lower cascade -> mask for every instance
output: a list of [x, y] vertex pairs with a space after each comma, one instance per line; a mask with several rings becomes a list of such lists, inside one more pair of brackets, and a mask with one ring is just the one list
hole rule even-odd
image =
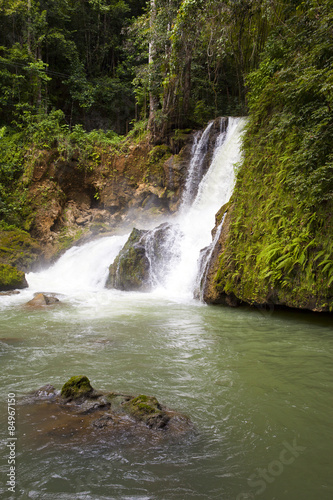
[[[27, 275], [30, 290], [47, 291], [64, 294], [87, 291], [97, 291], [105, 287], [131, 291], [146, 291], [171, 298], [191, 299], [200, 282], [212, 250], [211, 231], [215, 223], [215, 214], [229, 199], [232, 193], [235, 175], [235, 165], [240, 159], [240, 144], [245, 118], [228, 118], [228, 125], [225, 129], [225, 118], [219, 135], [215, 142], [211, 163], [207, 172], [202, 176], [202, 163], [199, 156], [206, 154], [207, 148], [203, 141], [208, 140], [209, 123], [200, 140], [195, 142], [192, 149], [192, 160], [188, 174], [191, 179], [186, 185], [178, 213], [155, 228], [149, 230], [136, 228], [131, 234], [119, 235], [102, 238], [79, 247], [72, 247], [50, 268], [39, 273], [31, 273]], [[202, 177], [195, 189], [196, 194], [192, 202], [188, 192], [194, 193], [193, 180]], [[205, 264], [199, 262], [200, 252], [207, 247]]]

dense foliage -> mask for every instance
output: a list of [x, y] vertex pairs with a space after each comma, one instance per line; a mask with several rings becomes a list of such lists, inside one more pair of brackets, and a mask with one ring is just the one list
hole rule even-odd
[[134, 113], [134, 96], [131, 85], [134, 74], [129, 62], [131, 55], [124, 52], [125, 29], [130, 23], [132, 17], [141, 14], [145, 4], [145, 0], [0, 0], [0, 95], [0, 120], [5, 123], [21, 116], [22, 111], [39, 112], [48, 112], [53, 109], [60, 109], [64, 112], [69, 125], [80, 122], [87, 128], [113, 128], [120, 132], [124, 132]]
[[333, 276], [332, 214], [333, 210], [333, 116], [332, 112], [333, 64], [333, 37], [327, 35], [332, 32], [333, 20], [332, 2], [315, 3], [309, 2], [283, 25], [278, 27], [269, 39], [259, 69], [248, 76], [250, 113], [244, 144], [244, 161], [238, 173], [237, 184], [233, 198], [234, 206], [228, 244], [226, 250], [222, 256], [217, 281], [219, 287], [247, 301], [262, 303], [268, 300], [305, 307], [332, 308]]
[[283, 2], [259, 0], [177, 0], [151, 0], [150, 28], [146, 33], [150, 44], [150, 62], [148, 70], [140, 82], [150, 93], [150, 113], [153, 117], [153, 132], [165, 134], [174, 127], [179, 128], [193, 124], [202, 124], [214, 116], [246, 114], [246, 99], [245, 76], [258, 65], [260, 54], [270, 31], [277, 22], [281, 22], [286, 14]]
[[0, 21], [2, 28], [0, 34], [0, 123], [8, 125], [14, 120], [19, 121], [24, 110], [33, 113], [48, 113], [54, 109], [62, 109], [69, 127], [80, 122], [86, 129], [99, 128], [111, 128], [120, 134], [126, 132], [133, 118], [150, 118], [150, 129], [164, 135], [170, 128], [181, 128], [188, 124], [202, 124], [211, 117], [232, 114], [244, 114], [246, 110], [246, 90], [244, 79], [248, 72], [256, 68], [267, 37], [273, 26], [282, 22], [287, 14], [285, 4], [274, 0], [135, 0], [10, 0], [0, 0]]

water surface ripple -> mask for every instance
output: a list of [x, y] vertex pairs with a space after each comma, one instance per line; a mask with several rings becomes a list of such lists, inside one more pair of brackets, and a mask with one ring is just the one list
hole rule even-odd
[[[132, 442], [72, 441], [69, 437], [60, 441], [31, 431], [18, 410], [18, 463], [17, 467], [18, 493], [15, 498], [76, 499], [154, 499], [159, 500], [206, 499], [238, 500], [248, 498], [287, 500], [332, 499], [332, 362], [333, 340], [330, 318], [313, 314], [213, 307], [192, 303], [182, 304], [142, 294], [126, 294], [104, 291], [101, 297], [102, 304], [110, 304], [102, 311], [94, 304], [65, 298], [63, 306], [45, 310], [27, 311], [24, 305], [17, 303], [3, 307], [0, 348], [2, 372], [1, 396], [4, 402], [8, 392], [15, 392], [19, 397], [47, 383], [60, 387], [72, 374], [86, 374], [96, 388], [155, 395], [164, 404], [188, 414], [196, 425], [197, 432], [186, 440], [159, 445], [144, 446]], [[6, 456], [5, 405], [1, 406], [2, 456]]]

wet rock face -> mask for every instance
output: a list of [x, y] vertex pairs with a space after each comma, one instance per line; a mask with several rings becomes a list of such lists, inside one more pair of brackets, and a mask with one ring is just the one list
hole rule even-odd
[[35, 391], [21, 408], [23, 418], [24, 408], [31, 424], [45, 440], [50, 436], [52, 440], [58, 437], [60, 441], [64, 438], [77, 439], [94, 442], [100, 438], [104, 442], [109, 439], [110, 444], [123, 439], [134, 444], [144, 441], [159, 442], [170, 439], [184, 437], [195, 430], [189, 418], [181, 413], [171, 410], [160, 404], [155, 397], [142, 394], [137, 396], [114, 392], [100, 392], [95, 390], [86, 376], [75, 376], [68, 380], [59, 392], [54, 386], [48, 384]]
[[200, 294], [205, 302], [209, 304], [220, 304], [227, 305], [231, 307], [236, 307], [242, 303], [235, 295], [226, 293], [223, 289], [219, 289], [216, 283], [216, 277], [219, 267], [220, 257], [225, 248], [229, 230], [233, 206], [234, 205], [224, 204], [216, 215], [216, 225], [212, 232], [214, 237], [222, 217], [226, 211], [226, 215], [220, 235], [217, 241], [206, 268], [205, 279], [200, 284], [201, 287]]
[[109, 276], [106, 285], [107, 288], [114, 288], [129, 291], [149, 291], [155, 285], [162, 284], [173, 262], [177, 261], [177, 256], [179, 252], [177, 241], [179, 241], [179, 230], [178, 226], [167, 223], [163, 223], [153, 230], [139, 230], [134, 228], [128, 240], [109, 269]]
[[147, 290], [149, 281], [149, 262], [147, 257], [144, 243], [141, 239], [148, 231], [140, 230], [134, 228], [122, 250], [120, 252], [109, 269], [109, 276], [106, 285], [107, 288], [113, 288], [130, 291]]
[[[130, 217], [129, 211], [135, 210], [143, 213], [145, 218], [177, 211], [190, 157], [192, 134], [190, 130], [182, 142], [183, 150], [175, 156], [167, 145], [159, 145], [154, 147], [145, 140], [138, 144], [126, 141], [120, 151], [116, 151], [112, 148], [101, 155], [100, 161], [87, 168], [82, 168], [79, 152], [75, 151], [64, 159], [57, 149], [40, 151], [39, 157], [33, 160], [32, 179], [25, 179], [28, 184], [28, 201], [31, 212], [29, 223], [29, 232], [40, 243], [39, 258], [48, 263], [69, 246], [83, 238], [88, 240], [100, 233], [113, 232], [122, 221]], [[4, 255], [5, 263], [12, 263], [8, 259], [8, 255]]]

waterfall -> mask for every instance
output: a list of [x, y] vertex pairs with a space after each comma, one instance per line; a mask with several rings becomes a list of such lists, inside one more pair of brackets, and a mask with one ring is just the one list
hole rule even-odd
[[[200, 136], [196, 135], [192, 150], [192, 159], [181, 207], [177, 215], [170, 218], [165, 226], [162, 239], [156, 247], [155, 237], [160, 228], [147, 232], [143, 240], [150, 265], [150, 281], [153, 288], [151, 294], [176, 300], [192, 300], [198, 272], [198, 262], [201, 250], [211, 244], [211, 231], [215, 223], [215, 215], [219, 208], [229, 200], [234, 185], [234, 166], [240, 159], [240, 141], [245, 118], [229, 118], [227, 129], [221, 124], [220, 133], [216, 140], [211, 164], [207, 172], [202, 176], [202, 165], [208, 148], [207, 144], [209, 133], [213, 123], [212, 121]], [[102, 290], [106, 281], [109, 267], [128, 238], [128, 234], [119, 236], [104, 237], [79, 247], [74, 247], [67, 251], [52, 268], [39, 273], [30, 273], [26, 276], [31, 291], [53, 292], [71, 294]]]
[[146, 256], [149, 262], [150, 268], [150, 275], [149, 279], [151, 287], [154, 288], [162, 287], [166, 285], [166, 278], [172, 270], [172, 266], [180, 259], [180, 248], [179, 243], [182, 237], [182, 233], [178, 224], [163, 223], [159, 226], [147, 232], [142, 239], [145, 249]]
[[195, 287], [198, 270], [198, 261], [201, 249], [211, 244], [211, 231], [215, 224], [215, 215], [219, 208], [229, 200], [234, 186], [234, 166], [240, 159], [240, 141], [245, 120], [244, 118], [229, 118], [227, 130], [222, 130], [218, 138], [211, 165], [199, 184], [198, 191], [193, 203], [186, 210], [182, 207], [176, 219], [182, 233], [179, 243], [180, 253], [171, 265], [172, 269], [165, 281], [165, 289], [170, 296], [191, 298]]
[[115, 258], [127, 240], [128, 234], [103, 238], [88, 243], [80, 247], [76, 246], [72, 247], [50, 268], [44, 271], [37, 273], [31, 273], [27, 274], [27, 280], [30, 288], [34, 290], [43, 292], [70, 293], [80, 292], [84, 290], [89, 291], [103, 289], [108, 273], [108, 267]]
[[193, 200], [197, 192], [199, 184], [202, 178], [203, 172], [203, 163], [208, 150], [210, 132], [214, 122], [212, 120], [203, 132], [200, 131], [195, 134], [191, 154], [191, 159], [184, 191], [183, 194], [180, 209], [181, 210], [189, 206]]

